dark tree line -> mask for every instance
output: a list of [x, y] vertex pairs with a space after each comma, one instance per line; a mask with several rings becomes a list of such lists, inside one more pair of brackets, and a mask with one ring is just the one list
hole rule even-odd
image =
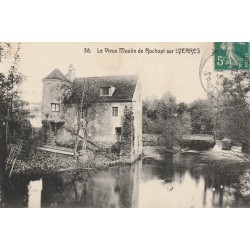
[[213, 119], [211, 109], [207, 100], [197, 100], [189, 104], [182, 102], [178, 103], [175, 98], [170, 92], [166, 92], [161, 99], [153, 98], [143, 101], [143, 134], [159, 134], [168, 148], [171, 148], [178, 144], [181, 139], [183, 135], [194, 134], [213, 134]]
[[[219, 88], [216, 88], [216, 92], [209, 92], [207, 100], [196, 100], [189, 104], [181, 103], [177, 103], [175, 98], [168, 92], [161, 99], [153, 98], [144, 101], [143, 106], [143, 133], [155, 134], [159, 134], [167, 138], [167, 141], [177, 142], [182, 135], [191, 134], [204, 134], [213, 135], [215, 139], [229, 138], [236, 143], [241, 143], [243, 151], [250, 153], [250, 76], [249, 72], [237, 72], [237, 71], [230, 75], [219, 76], [222, 78]], [[167, 137], [164, 135], [169, 134]]]
[[[0, 64], [6, 68], [6, 64], [8, 67], [6, 72], [0, 72], [0, 128], [1, 150], [1, 157], [3, 161], [6, 156], [8, 148], [10, 144], [15, 144], [20, 143], [28, 146], [27, 140], [29, 140], [31, 133], [31, 125], [29, 120], [30, 116], [29, 110], [27, 108], [28, 103], [22, 100], [20, 94], [19, 87], [23, 81], [24, 77], [22, 73], [20, 73], [18, 68], [20, 60], [20, 43], [13, 47], [13, 45], [9, 43], [0, 43]], [[15, 53], [13, 54], [12, 50], [15, 50]]]
[[242, 143], [243, 151], [250, 153], [250, 94], [250, 74], [247, 72], [235, 72], [232, 77], [224, 77], [222, 83], [222, 87], [220, 92], [210, 97], [215, 115], [215, 132], [223, 137], [227, 137], [231, 139], [236, 142]]

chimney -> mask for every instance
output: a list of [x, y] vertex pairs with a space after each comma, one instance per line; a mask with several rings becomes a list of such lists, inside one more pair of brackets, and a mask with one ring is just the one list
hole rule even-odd
[[75, 69], [73, 65], [71, 63], [68, 67], [68, 72], [65, 76], [72, 84], [75, 78]]

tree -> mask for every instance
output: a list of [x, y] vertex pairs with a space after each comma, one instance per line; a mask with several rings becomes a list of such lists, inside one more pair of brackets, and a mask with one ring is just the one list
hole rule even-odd
[[[27, 153], [30, 146], [31, 126], [29, 119], [31, 117], [29, 112], [26, 108], [28, 103], [23, 101], [20, 96], [19, 87], [24, 80], [24, 76], [20, 73], [18, 69], [20, 57], [19, 58], [20, 44], [17, 44], [17, 48], [15, 52], [14, 47], [9, 43], [0, 43], [0, 64], [5, 66], [8, 70], [7, 72], [0, 72], [0, 139], [1, 143], [0, 148], [0, 178], [1, 176], [0, 185], [4, 182], [5, 178], [1, 178], [5, 176], [5, 167], [8, 150], [7, 149], [11, 143], [22, 143], [23, 146], [22, 149], [24, 153]], [[10, 66], [8, 68], [8, 63], [6, 62], [10, 62]], [[14, 55], [10, 52], [14, 51]]]
[[8, 56], [10, 53], [11, 49], [11, 45], [10, 43], [6, 43], [0, 42], [0, 63], [2, 62], [4, 58], [8, 57]]
[[177, 103], [175, 98], [170, 92], [166, 92], [160, 100], [153, 100], [149, 103], [149, 101], [143, 102], [143, 133], [158, 134], [160, 135], [160, 144], [166, 148], [171, 149], [178, 146], [179, 142], [184, 134], [189, 134], [191, 130], [191, 119], [189, 114], [187, 110], [187, 105], [184, 103]]
[[85, 81], [84, 83], [79, 83], [67, 84], [63, 85], [63, 103], [66, 105], [73, 105], [75, 108], [77, 120], [76, 133], [75, 131], [76, 139], [74, 145], [74, 153], [77, 159], [78, 155], [78, 147], [80, 139], [80, 133], [82, 130], [84, 135], [83, 144], [83, 149], [86, 150], [87, 146], [88, 134], [89, 130], [90, 112], [91, 108], [92, 108], [97, 96], [96, 90], [94, 86], [94, 83], [89, 81]]
[[250, 74], [246, 72], [238, 72], [234, 74], [233, 78], [229, 78], [225, 77], [223, 81], [223, 89], [217, 99], [217, 109], [218, 129], [223, 135], [228, 137], [234, 140], [234, 141], [241, 142], [246, 152], [250, 152], [250, 105], [249, 101], [250, 79]]
[[203, 100], [199, 99], [197, 100], [196, 100], [190, 104], [188, 110], [190, 114], [191, 118], [192, 133], [195, 134], [213, 134], [213, 116], [210, 104], [207, 100]]
[[166, 92], [160, 100], [158, 99], [153, 99], [147, 100], [143, 102], [143, 131], [144, 133], [161, 134], [162, 132], [162, 127], [159, 126], [159, 121], [164, 120], [165, 120], [172, 117], [177, 114], [177, 105], [175, 97], [169, 92]]
[[[0, 73], [0, 94], [1, 112], [1, 116], [2, 122], [4, 119], [5, 127], [5, 141], [8, 146], [10, 137], [9, 131], [10, 127], [10, 123], [20, 118], [21, 117], [17, 117], [18, 112], [22, 110], [23, 112], [24, 103], [21, 103], [20, 93], [18, 89], [18, 88], [23, 81], [24, 80], [24, 76], [18, 71], [18, 66], [20, 58], [19, 55], [20, 48], [20, 44], [18, 44], [16, 51], [8, 72], [6, 76], [2, 73]], [[28, 113], [26, 113], [27, 117]]]
[[158, 121], [159, 127], [160, 127], [162, 131], [161, 136], [162, 136], [161, 143], [162, 144], [164, 145], [166, 149], [173, 149], [174, 147], [178, 147], [183, 135], [185, 135], [190, 134], [191, 130], [191, 121], [189, 113], [185, 113], [181, 115], [180, 116], [176, 115], [167, 119], [161, 119]]
[[166, 91], [168, 92], [165, 92], [160, 100], [164, 103], [168, 105], [170, 102], [175, 103], [176, 103], [176, 98], [172, 95], [170, 91]]
[[188, 105], [183, 102], [178, 103], [178, 106], [177, 111], [179, 115], [181, 115], [185, 113], [188, 109]]
[[24, 79], [24, 75], [20, 73], [18, 68], [20, 60], [20, 44], [18, 44], [14, 55], [10, 52], [14, 50], [13, 44], [5, 43], [0, 43], [0, 64], [8, 65], [7, 61], [10, 62], [9, 70], [6, 72], [0, 72], [0, 130], [2, 130], [0, 134], [2, 143], [1, 146], [2, 151], [1, 154], [5, 160], [7, 153], [7, 149], [11, 143], [21, 143], [26, 146], [31, 144], [26, 142], [30, 139], [31, 131], [31, 125], [29, 120], [30, 116], [29, 112], [26, 108], [27, 102], [22, 101], [21, 98], [19, 88]]

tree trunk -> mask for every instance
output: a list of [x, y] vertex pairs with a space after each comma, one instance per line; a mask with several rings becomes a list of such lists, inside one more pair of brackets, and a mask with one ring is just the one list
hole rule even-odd
[[74, 148], [74, 154], [76, 159], [78, 159], [78, 151], [77, 150], [79, 142], [79, 134], [78, 132], [77, 136]]
[[0, 124], [0, 140], [2, 143], [0, 147], [0, 177], [3, 177], [4, 176], [6, 160], [7, 158], [7, 146], [5, 138], [5, 130], [4, 126], [1, 126]]
[[86, 109], [85, 112], [85, 123], [84, 138], [84, 142], [83, 149], [86, 150], [87, 148], [87, 141], [88, 137], [87, 139], [88, 135], [88, 121], [89, 123], [88, 118], [88, 109]]
[[81, 124], [80, 121], [81, 123], [80, 118], [81, 113], [80, 111], [82, 110], [77, 107], [76, 110], [77, 108], [77, 127], [76, 136], [76, 140], [74, 148], [74, 154], [76, 159], [78, 159], [78, 154], [77, 147], [78, 149], [79, 139], [80, 139], [79, 136]]
[[6, 144], [8, 147], [9, 137], [9, 106], [7, 106], [7, 114], [6, 125], [5, 138]]

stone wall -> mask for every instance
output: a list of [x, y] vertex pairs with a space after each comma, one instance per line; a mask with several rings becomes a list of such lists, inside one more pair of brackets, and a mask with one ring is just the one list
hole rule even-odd
[[[116, 127], [122, 127], [122, 123], [124, 112], [125, 107], [133, 108], [131, 103], [96, 103], [88, 110], [89, 114], [88, 135], [89, 140], [93, 141], [98, 145], [105, 148], [109, 148], [117, 142]], [[68, 105], [66, 106], [62, 106], [60, 114], [60, 121], [64, 121], [64, 129], [63, 133], [60, 133], [60, 138], [57, 139], [62, 143], [63, 140], [67, 141], [76, 139], [74, 134], [77, 130], [77, 116], [76, 109], [74, 105]], [[118, 116], [112, 116], [112, 107], [118, 107]], [[49, 113], [48, 119], [46, 117], [43, 123], [47, 119], [49, 122], [54, 112]], [[83, 131], [81, 128], [80, 136], [84, 137]], [[85, 125], [85, 121], [82, 117], [81, 120], [82, 124]], [[50, 135], [52, 132], [50, 126]]]
[[[46, 119], [55, 121], [59, 121], [63, 120], [62, 113], [63, 115], [62, 109], [63, 111], [62, 98], [62, 88], [63, 84], [67, 84], [66, 82], [59, 80], [50, 80], [44, 79], [43, 82], [43, 93], [42, 106], [41, 111], [42, 115], [41, 119], [44, 120]], [[60, 107], [61, 111], [57, 112], [52, 112], [51, 109], [51, 103], [55, 103], [60, 104]]]
[[[110, 146], [117, 142], [116, 128], [118, 127], [122, 127], [122, 122], [124, 114], [124, 111], [125, 107], [131, 107], [132, 103], [99, 103], [94, 106], [93, 111], [95, 115], [94, 117], [93, 115], [93, 132], [91, 136], [91, 139], [95, 142], [102, 144], [109, 144]], [[112, 107], [118, 107], [118, 116], [113, 116], [112, 113]]]
[[141, 88], [140, 81], [138, 81], [133, 98], [133, 112], [134, 120], [133, 118], [134, 136], [134, 144], [132, 145], [133, 147], [134, 154], [132, 159], [131, 160], [133, 161], [139, 158], [142, 154], [142, 105], [141, 92]]

